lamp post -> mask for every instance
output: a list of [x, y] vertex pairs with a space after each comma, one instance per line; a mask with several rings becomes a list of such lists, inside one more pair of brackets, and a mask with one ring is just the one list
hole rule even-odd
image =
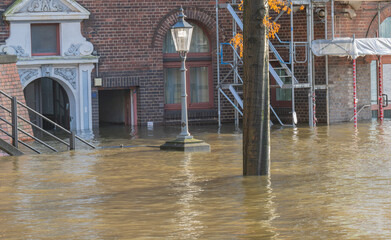
[[175, 47], [176, 51], [179, 53], [181, 60], [181, 70], [180, 68], [181, 74], [181, 132], [178, 136], [178, 139], [189, 139], [194, 138], [190, 134], [188, 130], [188, 123], [187, 104], [186, 81], [186, 70], [185, 64], [187, 53], [189, 52], [192, 35], [193, 30], [193, 26], [192, 26], [184, 20], [185, 16], [182, 8], [179, 10], [181, 11], [178, 17], [178, 22], [171, 28], [171, 32]]
[[193, 27], [189, 23], [185, 21], [185, 17], [184, 12], [181, 6], [180, 12], [177, 23], [171, 28], [171, 32], [175, 47], [176, 51], [179, 53], [181, 60], [181, 69], [180, 67], [181, 75], [181, 132], [174, 141], [168, 141], [164, 144], [160, 146], [160, 150], [167, 150], [188, 151], [192, 152], [197, 151], [210, 151], [210, 146], [201, 140], [194, 139], [191, 135], [188, 130], [188, 121], [187, 104], [186, 81], [186, 70], [185, 63], [187, 54], [190, 49], [190, 45], [193, 31]]

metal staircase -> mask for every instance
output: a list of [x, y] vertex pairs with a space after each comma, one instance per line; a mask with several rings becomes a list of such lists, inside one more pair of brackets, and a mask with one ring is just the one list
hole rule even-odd
[[[82, 138], [76, 135], [75, 133], [68, 130], [44, 116], [38, 112], [24, 104], [18, 101], [17, 101], [16, 97], [13, 97], [0, 90], [0, 97], [10, 100], [11, 109], [8, 108], [0, 104], [0, 109], [3, 109], [6, 113], [10, 114], [12, 121], [8, 121], [5, 117], [0, 117], [0, 120], [10, 126], [11, 126], [11, 133], [0, 127], [0, 132], [1, 132], [12, 139], [12, 144], [10, 144], [5, 141], [0, 141], [0, 149], [6, 152], [11, 155], [20, 155], [21, 151], [19, 146], [22, 145], [28, 149], [36, 153], [40, 154], [42, 153], [37, 147], [33, 147], [32, 144], [28, 144], [19, 138], [19, 132], [31, 139], [35, 141], [35, 143], [39, 144], [53, 152], [58, 152], [58, 150], [53, 146], [49, 144], [49, 141], [40, 139], [38, 137], [34, 136], [27, 131], [22, 129], [20, 123], [19, 125], [19, 120], [24, 123], [29, 125], [33, 128], [42, 133], [43, 136], [47, 136], [51, 139], [66, 146], [68, 150], [74, 150], [76, 147], [76, 140], [93, 149], [97, 148], [96, 147]], [[53, 134], [45, 130], [44, 129], [18, 114], [18, 108], [26, 109], [30, 113], [34, 114], [51, 124], [57, 129], [61, 130], [63, 134], [61, 134], [70, 140], [68, 142]]]
[[[217, 87], [219, 91], [232, 105], [240, 115], [243, 115], [243, 81], [237, 69], [243, 65], [243, 61], [233, 45], [229, 43], [220, 43], [219, 50], [220, 57], [219, 57], [221, 65], [225, 65], [230, 67], [229, 71], [224, 76]], [[284, 62], [284, 60], [270, 40], [268, 40], [270, 53], [269, 66], [269, 73], [275, 80], [277, 84], [277, 87], [285, 89], [292, 89], [292, 87], [299, 87], [304, 88], [309, 87], [309, 84], [300, 84], [292, 73], [291, 69], [288, 65], [292, 64], [293, 60], [292, 54], [289, 55], [289, 60]], [[231, 4], [224, 4], [224, 6], [229, 12], [234, 20], [234, 22], [243, 32], [243, 23]], [[281, 41], [276, 35], [279, 45], [288, 48], [290, 54], [293, 51], [293, 45], [291, 42]], [[284, 124], [271, 105], [270, 106], [271, 112], [273, 113], [281, 126], [286, 126], [291, 124]], [[227, 61], [224, 57], [224, 52], [232, 52], [234, 56], [234, 61]], [[293, 110], [291, 114], [295, 114]], [[234, 77], [231, 77], [233, 73]]]

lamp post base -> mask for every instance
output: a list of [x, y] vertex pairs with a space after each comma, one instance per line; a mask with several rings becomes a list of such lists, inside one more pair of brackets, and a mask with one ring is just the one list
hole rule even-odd
[[176, 151], [191, 152], [209, 152], [210, 150], [210, 145], [206, 143], [202, 140], [195, 139], [193, 138], [189, 139], [177, 138], [177, 139], [169, 141], [168, 141], [164, 144], [160, 146], [160, 150]]

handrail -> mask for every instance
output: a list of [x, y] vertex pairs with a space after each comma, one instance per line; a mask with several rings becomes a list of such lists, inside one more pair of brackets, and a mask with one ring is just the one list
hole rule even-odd
[[288, 124], [283, 124], [281, 120], [275, 111], [271, 104], [269, 104], [269, 106], [273, 113], [277, 119], [281, 126], [293, 126]]
[[239, 28], [243, 31], [243, 23], [239, 17], [236, 13], [234, 9], [232, 8], [230, 4], [227, 4], [227, 8], [228, 10], [231, 14], [237, 24]]
[[1, 105], [0, 104], [0, 108], [8, 112], [8, 113], [12, 113], [12, 111], [10, 111], [10, 110], [6, 108]]
[[[370, 107], [370, 105], [363, 105], [359, 110], [357, 113], [357, 117], [359, 113], [366, 108]], [[353, 116], [350, 120], [350, 122], [353, 121], [353, 120], [355, 116]]]
[[243, 113], [235, 104], [224, 92], [221, 88], [219, 90], [223, 95], [233, 106], [239, 113], [239, 114], [243, 116]]
[[[18, 131], [19, 131], [31, 138], [35, 140], [39, 143], [52, 150], [56, 152], [59, 152], [56, 149], [47, 144], [41, 140], [24, 131], [23, 129], [19, 128], [18, 127]], [[6, 123], [11, 126], [12, 126], [14, 125], [5, 119], [1, 117], [0, 116], [0, 120], [4, 121]], [[19, 138], [18, 141], [19, 143]], [[12, 135], [11, 136], [12, 138]]]
[[59, 128], [69, 134], [71, 134], [71, 132], [60, 125], [54, 122], [48, 118], [43, 115], [39, 113], [33, 109], [22, 103], [18, 101], [17, 102], [18, 104], [24, 107], [34, 113], [48, 122]]
[[[60, 125], [51, 120], [40, 113], [31, 108], [19, 101], [16, 101], [16, 103], [35, 114], [51, 124], [67, 133], [67, 134], [72, 135], [72, 132], [66, 129]], [[53, 138], [58, 141], [64, 144], [69, 148], [71, 148], [70, 144], [57, 137], [28, 120], [20, 116], [16, 116], [20, 119], [34, 127]], [[87, 142], [87, 141], [76, 135], [75, 136], [76, 140], [77, 139], [88, 146], [94, 149], [97, 149], [95, 148], [97, 147], [92, 144]], [[6, 97], [10, 100], [12, 101], [12, 97], [6, 93], [1, 90], [0, 89], [0, 94], [1, 94]], [[3, 106], [0, 105], [0, 107], [9, 113], [13, 112], [9, 110]], [[35, 139], [36, 141], [36, 138], [32, 138]], [[19, 128], [18, 129], [20, 132]]]
[[50, 149], [55, 152], [58, 152], [58, 150], [57, 150], [48, 144], [39, 139], [35, 137], [23, 130], [19, 128], [17, 129], [22, 132], [24, 134], [40, 143], [46, 147]]
[[[62, 143], [68, 147], [70, 146], [70, 144], [55, 136], [47, 131], [43, 129], [40, 129], [40, 130], [53, 138]], [[40, 127], [37, 125], [31, 122], [20, 116], [18, 116], [18, 118], [34, 127], [39, 129]]]
[[87, 141], [80, 137], [76, 135], [75, 134], [75, 138], [82, 142], [90, 147], [94, 149], [98, 148], [92, 144], [87, 142]]
[[[294, 53], [294, 61], [297, 63], [306, 63], [307, 61], [307, 56], [308, 56], [307, 52], [308, 46], [307, 42], [295, 42], [294, 45], [293, 49]], [[306, 58], [302, 61], [297, 60], [296, 49], [298, 47], [304, 47], [305, 49], [304, 48], [305, 54], [304, 52], [305, 57]]]
[[[30, 146], [22, 141], [18, 139], [19, 144], [20, 143], [31, 150], [39, 154], [41, 154], [41, 152]], [[12, 135], [7, 132], [1, 128], [0, 127], [0, 131], [7, 135], [7, 136], [12, 138]]]
[[228, 62], [225, 62], [223, 58], [223, 45], [227, 45], [231, 47], [234, 53], [239, 60], [242, 65], [243, 63], [243, 61], [241, 57], [240, 56], [240, 55], [236, 50], [234, 46], [230, 43], [220, 43], [220, 52], [221, 64], [225, 65], [230, 64], [232, 63]]
[[279, 38], [277, 34], [274, 34], [274, 35], [280, 43], [286, 44], [290, 44], [290, 41], [283, 41]]
[[282, 58], [269, 39], [269, 47], [272, 51], [281, 65], [285, 70], [289, 76], [290, 77], [292, 78], [294, 83], [297, 84], [298, 82], [296, 78], [289, 68], [283, 60]]
[[276, 57], [280, 62], [281, 63], [287, 64], [286, 63], [282, 58], [275, 48], [273, 44], [272, 44], [270, 40], [269, 41], [269, 47], [272, 51]]

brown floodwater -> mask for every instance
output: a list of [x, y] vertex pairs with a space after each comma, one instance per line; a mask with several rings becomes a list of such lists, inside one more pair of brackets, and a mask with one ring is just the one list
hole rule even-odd
[[[207, 141], [213, 150], [209, 153], [194, 153], [164, 152], [155, 147], [176, 136], [179, 131], [177, 127], [148, 129], [140, 127], [136, 136], [130, 136], [129, 129], [122, 127], [105, 127], [96, 132], [94, 143], [101, 146], [117, 146], [124, 143], [125, 148], [109, 148], [97, 150], [82, 150], [52, 154], [0, 158], [0, 239], [391, 239], [391, 121], [387, 121], [380, 127], [376, 122], [360, 123], [357, 132], [351, 124], [322, 126], [312, 129], [305, 126], [296, 128], [273, 128], [271, 134], [272, 150], [271, 177], [242, 177], [242, 135], [227, 124], [218, 132], [216, 126], [194, 127], [189, 128], [196, 137]], [[125, 147], [137, 145], [144, 147]]]

